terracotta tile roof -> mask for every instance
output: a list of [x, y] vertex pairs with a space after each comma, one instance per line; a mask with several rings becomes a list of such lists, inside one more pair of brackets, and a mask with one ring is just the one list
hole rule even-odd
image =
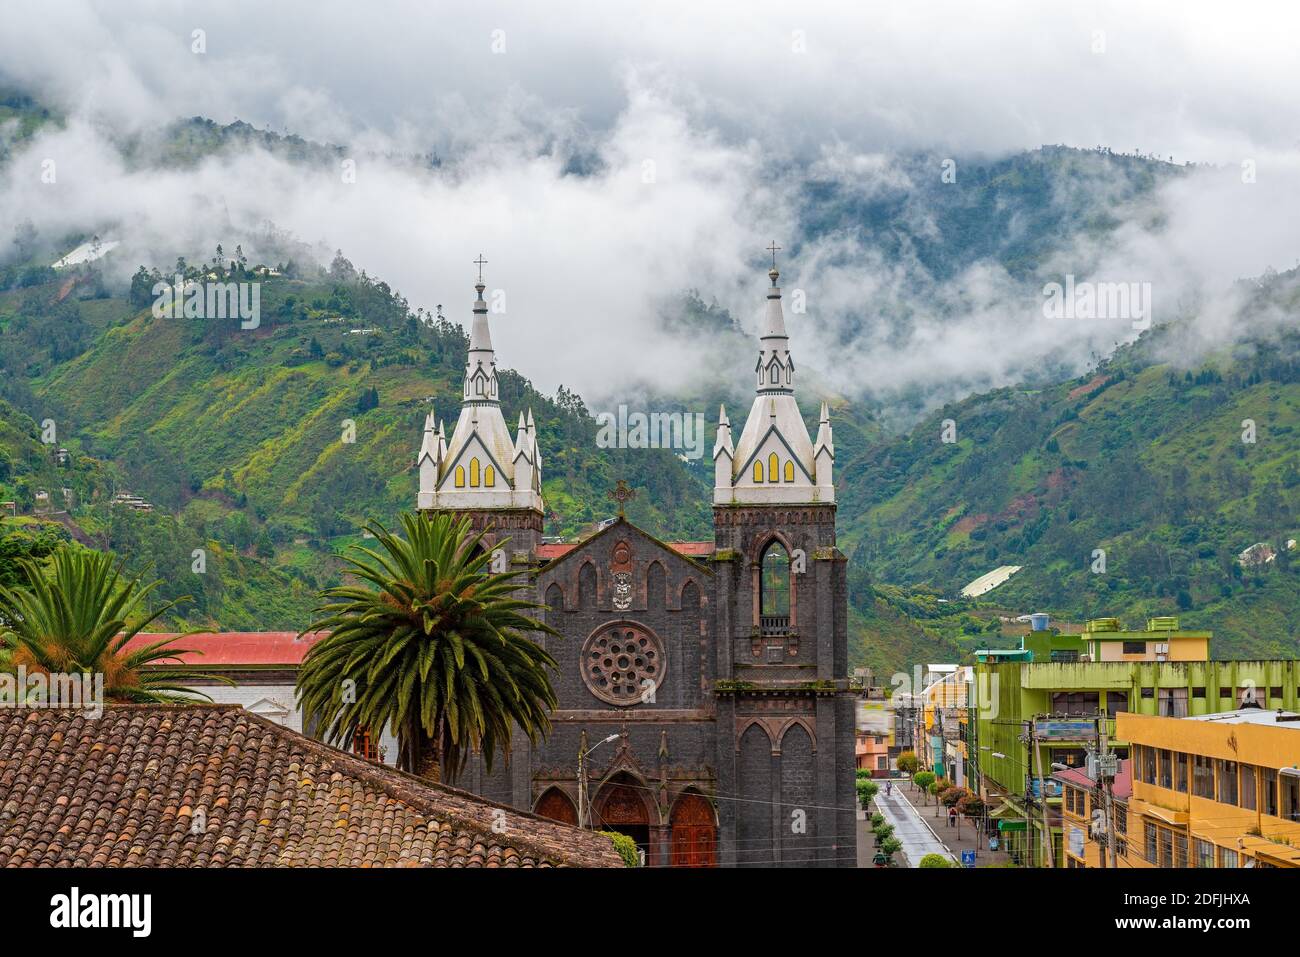
[[[489, 802], [457, 789], [432, 784], [329, 747], [231, 705], [163, 706], [108, 706], [97, 720], [68, 710], [0, 709], [0, 866], [283, 867], [488, 867], [623, 866], [609, 839]], [[197, 808], [206, 814], [206, 828], [192, 834]]]
[[[180, 661], [202, 667], [243, 666], [247, 667], [298, 666], [320, 635], [312, 632], [299, 640], [297, 632], [269, 632], [225, 632], [189, 634], [177, 639], [176, 647], [202, 653], [181, 656]], [[169, 638], [177, 638], [177, 633], [141, 633], [128, 641], [127, 648], [132, 650]], [[164, 661], [161, 666], [175, 665], [175, 661]]]

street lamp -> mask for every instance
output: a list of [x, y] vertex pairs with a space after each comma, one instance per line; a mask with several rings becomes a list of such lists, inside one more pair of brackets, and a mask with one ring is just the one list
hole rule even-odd
[[578, 798], [579, 828], [590, 829], [589, 810], [587, 796], [587, 777], [585, 769], [585, 758], [602, 745], [616, 740], [620, 735], [614, 733], [604, 738], [585, 750], [581, 748], [578, 753]]

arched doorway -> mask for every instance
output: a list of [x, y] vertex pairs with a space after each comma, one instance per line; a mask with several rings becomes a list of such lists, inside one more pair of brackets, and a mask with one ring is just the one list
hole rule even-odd
[[558, 788], [552, 787], [545, 792], [537, 803], [534, 812], [538, 815], [571, 826], [577, 826], [577, 813], [576, 808], [568, 796]]
[[716, 819], [710, 802], [700, 794], [687, 791], [676, 803], [671, 814], [671, 864], [675, 867], [716, 867]]
[[650, 841], [650, 825], [649, 814], [642, 790], [634, 779], [625, 774], [618, 774], [599, 789], [593, 804], [593, 824], [597, 830], [613, 831], [627, 835], [633, 839], [642, 853], [648, 856]]

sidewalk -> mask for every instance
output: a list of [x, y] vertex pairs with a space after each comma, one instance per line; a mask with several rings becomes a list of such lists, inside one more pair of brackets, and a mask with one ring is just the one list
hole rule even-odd
[[[914, 868], [919, 866], [920, 861], [926, 854], [938, 854], [956, 863], [959, 858], [952, 853], [938, 834], [931, 821], [924, 818], [896, 782], [891, 794], [887, 795], [883, 787], [875, 796], [875, 806], [894, 828], [894, 835], [903, 845], [901, 853], [905, 866]], [[868, 834], [867, 842], [874, 846], [874, 837]]]
[[[935, 817], [935, 799], [924, 794], [909, 782], [902, 785], [895, 781], [895, 792], [902, 790], [931, 827], [959, 863], [962, 851], [974, 850], [976, 854], [976, 867], [1007, 863], [1010, 859], [1004, 851], [989, 851], [987, 835], [981, 835], [978, 830], [978, 823], [961, 817], [959, 827], [949, 825], [946, 808], [939, 806], [939, 817]], [[924, 801], [931, 802], [925, 806]]]

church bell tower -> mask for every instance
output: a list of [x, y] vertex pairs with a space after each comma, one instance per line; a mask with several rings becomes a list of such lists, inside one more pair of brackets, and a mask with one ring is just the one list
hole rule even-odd
[[827, 403], [821, 403], [814, 442], [796, 400], [796, 370], [786, 326], [773, 243], [755, 373], [755, 396], [737, 441], [724, 407], [721, 411], [714, 451], [714, 505], [720, 791], [771, 796], [768, 804], [727, 805], [719, 809], [723, 846], [732, 848], [730, 864], [759, 866], [840, 863], [853, 857], [856, 845], [852, 771], [853, 763], [853, 697], [847, 686], [847, 591], [845, 558], [837, 547], [833, 439]]
[[492, 342], [482, 272], [483, 256], [477, 260], [479, 271], [459, 417], [449, 438], [432, 411], [426, 417], [423, 440], [417, 462], [419, 470], [418, 509], [432, 511], [445, 511], [469, 514], [474, 530], [490, 529], [483, 542], [490, 548], [508, 538], [507, 551], [513, 556], [526, 558], [540, 544], [544, 512], [541, 491], [541, 463], [532, 411], [520, 412], [516, 434], [512, 440], [501, 409], [495, 351]]

